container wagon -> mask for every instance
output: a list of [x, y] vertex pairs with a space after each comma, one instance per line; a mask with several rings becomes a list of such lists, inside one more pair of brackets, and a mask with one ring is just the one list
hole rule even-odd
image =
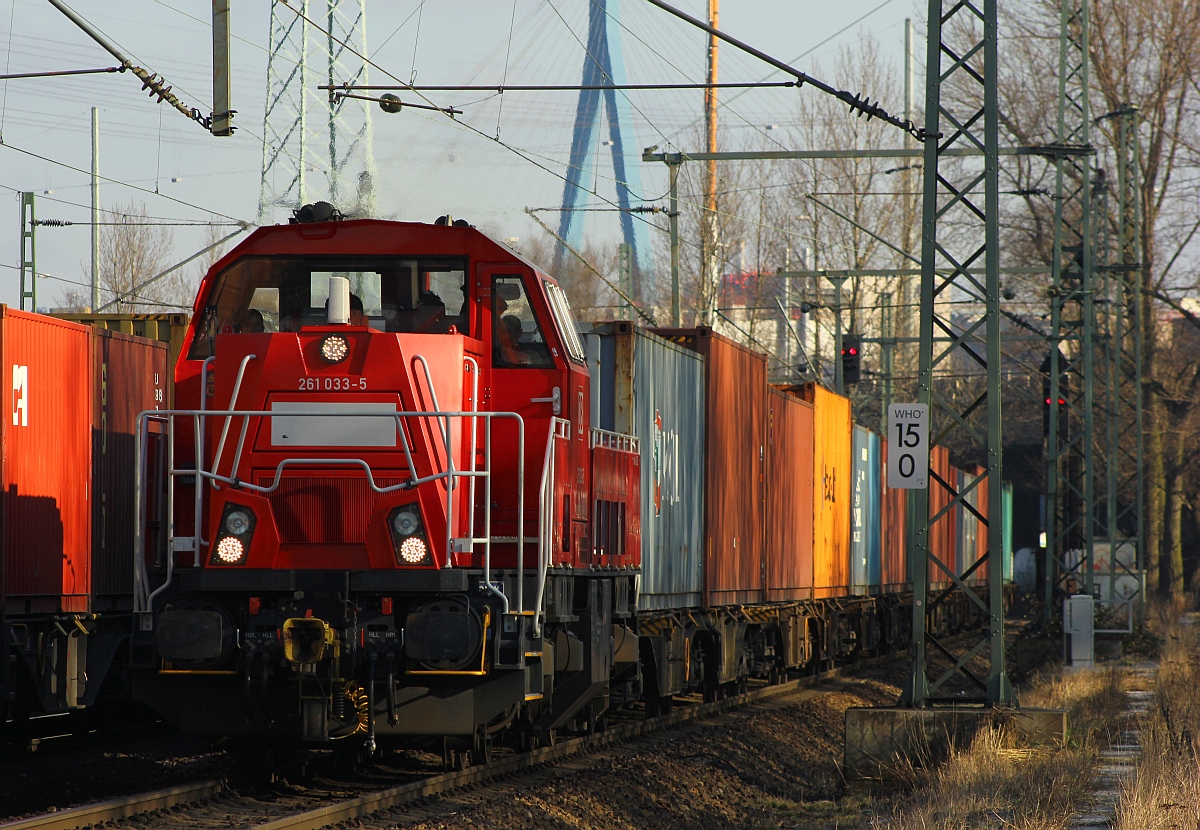
[[10, 409], [0, 421], [4, 528], [0, 536], [0, 656], [0, 722], [81, 711], [108, 699], [118, 707], [128, 700], [127, 654], [132, 627], [136, 424], [138, 412], [166, 407], [167, 347], [152, 341], [0, 306], [0, 357], [4, 387], [11, 390]]

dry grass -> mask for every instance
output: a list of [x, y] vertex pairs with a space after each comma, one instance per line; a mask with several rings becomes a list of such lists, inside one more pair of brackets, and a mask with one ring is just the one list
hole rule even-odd
[[981, 729], [969, 746], [952, 750], [946, 763], [925, 771], [912, 766], [906, 771], [916, 787], [885, 816], [875, 821], [875, 827], [893, 830], [957, 830], [961, 828], [1021, 828], [1028, 830], [1064, 827], [1071, 816], [1082, 808], [1091, 793], [1079, 783], [1092, 779], [1100, 749], [1109, 747], [1124, 705], [1119, 675], [1111, 670], [1069, 675], [1055, 674], [1043, 679], [1021, 699], [1024, 707], [1066, 708], [1071, 732], [1065, 745], [1057, 747], [1028, 747], [1008, 728], [997, 726]]
[[1150, 830], [1200, 827], [1200, 763], [1197, 759], [1196, 736], [1200, 736], [1200, 665], [1200, 634], [1195, 628], [1172, 621], [1166, 624], [1162, 658], [1154, 687], [1156, 706], [1136, 724], [1143, 752], [1135, 773], [1123, 786], [1116, 819], [1116, 830]]

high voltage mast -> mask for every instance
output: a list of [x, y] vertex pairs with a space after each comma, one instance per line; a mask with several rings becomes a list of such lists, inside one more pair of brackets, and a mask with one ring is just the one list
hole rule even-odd
[[[1005, 667], [1002, 556], [1002, 517], [1001, 327], [999, 249], [997, 0], [929, 0], [925, 132], [919, 341], [919, 402], [929, 406], [930, 444], [943, 443], [949, 435], [964, 432], [986, 450], [986, 472], [961, 490], [930, 471], [929, 488], [910, 492], [916, 527], [910, 553], [913, 581], [913, 670], [902, 696], [903, 705], [921, 707], [940, 702], [982, 702], [1005, 705], [1014, 701]], [[974, 513], [967, 496], [987, 484], [987, 553], [965, 573], [959, 573], [955, 562], [942, 562], [931, 545], [930, 535], [953, 523], [958, 508]], [[977, 607], [987, 627], [984, 637], [959, 649], [934, 637], [927, 624], [944, 600], [958, 590]], [[938, 314], [936, 302], [956, 287], [978, 300], [983, 315], [958, 331]], [[939, 379], [961, 351], [984, 371], [982, 388], [957, 401], [953, 379]], [[931, 680], [928, 674], [931, 649], [949, 658], [951, 669]], [[973, 694], [949, 695], [945, 684], [956, 676], [970, 681]], [[956, 166], [954, 149], [982, 150], [982, 158]], [[987, 589], [981, 598], [967, 583], [985, 567]], [[988, 671], [983, 678], [967, 664], [986, 650]], [[930, 489], [939, 488], [944, 506], [930, 516]], [[986, 334], [983, 351], [970, 340], [982, 328]], [[970, 42], [948, 43], [952, 34]], [[934, 580], [946, 587], [931, 591]], [[955, 231], [941, 234], [943, 225]]]
[[1096, 319], [1091, 206], [1090, 157], [1095, 153], [1090, 143], [1089, 72], [1088, 44], [1090, 0], [1060, 0], [1060, 45], [1056, 144], [1048, 148], [1055, 160], [1055, 204], [1052, 261], [1050, 351], [1044, 367], [1048, 373], [1048, 430], [1046, 448], [1047, 550], [1052, 562], [1061, 567], [1060, 581], [1074, 579], [1082, 590], [1092, 591], [1094, 538], [1098, 508], [1095, 468], [1095, 351], [1093, 338]]
[[267, 69], [267, 102], [265, 116], [259, 223], [271, 223], [280, 209], [290, 211], [315, 200], [327, 200], [349, 217], [375, 215], [376, 179], [370, 102], [317, 91], [317, 84], [368, 85], [365, 0], [292, 0], [290, 5], [282, 0], [272, 0]]

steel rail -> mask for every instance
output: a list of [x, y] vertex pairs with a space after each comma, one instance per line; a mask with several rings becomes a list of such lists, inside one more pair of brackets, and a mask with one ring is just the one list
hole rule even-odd
[[[457, 772], [443, 773], [252, 826], [256, 830], [316, 830], [485, 782], [594, 750], [618, 744], [665, 729], [747, 707], [752, 704], [818, 687], [823, 682], [854, 676], [864, 670], [904, 658], [910, 651], [903, 649], [891, 654], [875, 657], [775, 685], [769, 685], [715, 702], [689, 705], [667, 715], [635, 721], [593, 735], [561, 741], [552, 746], [536, 749]], [[0, 824], [0, 830], [78, 830], [112, 821], [200, 801], [228, 791], [225, 780], [210, 780], [77, 807]]]
[[109, 822], [197, 801], [217, 795], [226, 790], [226, 782], [222, 780], [209, 780], [195, 784], [178, 786], [111, 800], [4, 823], [0, 823], [0, 830], [69, 830], [92, 826], [101, 826]]
[[617, 726], [598, 734], [572, 739], [457, 772], [445, 773], [256, 825], [252, 830], [317, 830], [463, 788], [501, 778], [517, 772], [643, 736], [659, 730], [745, 707], [750, 704], [799, 691], [896, 657], [888, 655], [779, 684], [767, 686], [719, 701], [692, 706], [670, 714]]

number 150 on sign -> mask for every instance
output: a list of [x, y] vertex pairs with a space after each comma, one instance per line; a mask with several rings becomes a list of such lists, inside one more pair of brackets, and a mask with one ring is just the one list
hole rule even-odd
[[928, 486], [929, 455], [929, 440], [928, 405], [894, 403], [889, 405], [887, 430], [888, 452], [887, 486], [896, 489], [920, 489]]

